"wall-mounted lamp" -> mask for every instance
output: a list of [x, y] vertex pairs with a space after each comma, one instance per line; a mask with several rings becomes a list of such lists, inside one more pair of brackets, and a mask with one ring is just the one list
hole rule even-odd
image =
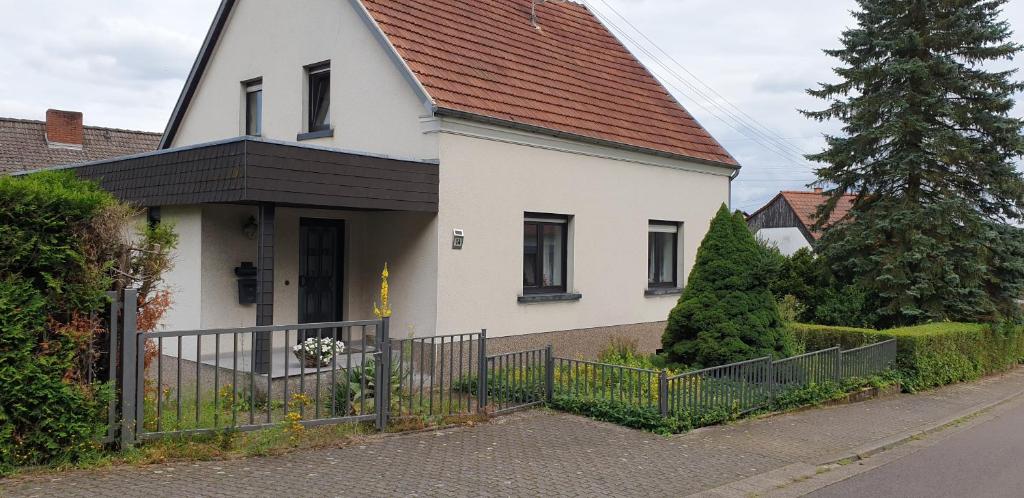
[[254, 216], [250, 216], [246, 222], [242, 226], [243, 232], [248, 239], [253, 240], [256, 238], [258, 231], [258, 225]]
[[457, 250], [462, 249], [464, 242], [464, 233], [463, 229], [453, 229], [453, 237], [452, 248]]

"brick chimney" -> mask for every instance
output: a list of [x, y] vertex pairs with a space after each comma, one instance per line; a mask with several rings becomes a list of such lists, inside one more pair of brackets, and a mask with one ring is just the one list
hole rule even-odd
[[54, 147], [82, 148], [83, 143], [83, 114], [79, 112], [66, 111], [51, 109], [46, 110], [46, 139], [49, 146]]
[[812, 190], [814, 190], [814, 193], [819, 194], [823, 193], [823, 188], [821, 187], [816, 187]]

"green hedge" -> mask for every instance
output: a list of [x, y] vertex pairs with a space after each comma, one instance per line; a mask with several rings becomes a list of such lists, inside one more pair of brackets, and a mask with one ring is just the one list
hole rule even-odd
[[99, 325], [88, 317], [94, 312], [101, 313], [106, 300], [105, 292], [111, 285], [107, 247], [111, 225], [104, 216], [117, 206], [115, 199], [94, 184], [81, 182], [67, 172], [42, 172], [28, 177], [0, 177], [0, 476], [20, 466], [77, 462], [98, 454], [97, 436], [105, 430], [106, 403], [113, 394], [110, 385], [89, 382], [86, 372]]
[[790, 324], [796, 340], [809, 351], [837, 346], [847, 349], [894, 338], [899, 342], [896, 369], [901, 375], [904, 388], [911, 392], [958, 382], [973, 380], [989, 374], [1005, 371], [1024, 359], [1024, 330], [1018, 326], [944, 322], [910, 327], [882, 330], [800, 324]]

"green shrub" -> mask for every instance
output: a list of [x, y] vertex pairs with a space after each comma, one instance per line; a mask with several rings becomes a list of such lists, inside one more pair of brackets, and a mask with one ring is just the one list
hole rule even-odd
[[788, 389], [776, 394], [766, 411], [771, 412], [778, 412], [811, 406], [818, 406], [829, 401], [840, 399], [850, 394], [869, 387], [884, 387], [892, 385], [900, 380], [899, 374], [891, 370], [868, 378], [848, 378], [838, 382], [834, 381], [826, 381], [792, 389]]
[[608, 364], [625, 366], [634, 368], [651, 369], [657, 369], [655, 355], [639, 353], [638, 340], [631, 338], [613, 337], [605, 348], [598, 356], [598, 362]]
[[[514, 367], [494, 369], [488, 372], [487, 383], [487, 392], [488, 402], [499, 403], [513, 403], [539, 401], [544, 399], [546, 390], [544, 382], [545, 375], [545, 367], [538, 366], [536, 367]], [[457, 392], [475, 395], [479, 384], [478, 376], [474, 374], [466, 374], [453, 381], [452, 389]]]
[[779, 313], [781, 320], [785, 323], [790, 323], [798, 321], [807, 310], [807, 306], [802, 303], [793, 294], [787, 294], [778, 300], [777, 307], [778, 305]]
[[793, 345], [782, 325], [775, 299], [769, 288], [771, 261], [759, 247], [740, 213], [732, 214], [724, 204], [716, 215], [699, 249], [685, 290], [669, 316], [662, 343], [668, 363], [698, 367], [708, 367], [765, 356], [783, 357], [791, 354]]
[[986, 375], [1007, 370], [1024, 358], [1024, 330], [1019, 326], [945, 322], [879, 331], [870, 329], [798, 324], [789, 325], [799, 343], [805, 344], [808, 351], [837, 345], [847, 349], [896, 338], [898, 348], [896, 368], [901, 377], [905, 389], [911, 392], [979, 378]]
[[108, 385], [85, 385], [65, 381], [64, 376], [74, 368], [78, 345], [74, 338], [60, 335], [46, 336], [45, 300], [39, 290], [17, 276], [10, 276], [0, 282], [0, 387], [0, 449], [0, 476], [18, 466], [58, 463], [72, 463], [95, 455], [99, 449], [96, 438], [105, 430], [105, 410], [112, 393]]
[[551, 404], [553, 408], [628, 427], [652, 432], [665, 435], [683, 432], [690, 429], [679, 419], [662, 417], [658, 409], [647, 406], [640, 406], [626, 403], [564, 395], [557, 395]]
[[112, 393], [109, 386], [90, 382], [87, 375], [93, 344], [101, 327], [91, 315], [102, 310], [106, 302], [105, 293], [113, 282], [110, 269], [115, 237], [110, 231], [118, 217], [127, 212], [116, 200], [93, 183], [80, 182], [69, 172], [47, 172], [24, 177], [0, 177], [0, 474], [16, 466], [75, 462], [92, 455], [99, 449], [95, 438], [105, 427], [105, 407]]

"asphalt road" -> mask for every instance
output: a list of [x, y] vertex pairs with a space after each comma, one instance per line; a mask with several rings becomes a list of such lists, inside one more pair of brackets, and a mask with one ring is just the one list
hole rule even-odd
[[1012, 407], [994, 418], [957, 433], [935, 444], [885, 465], [823, 488], [809, 495], [813, 497], [926, 497], [931, 498], [954, 497], [1024, 497], [1024, 403], [1017, 403]]

